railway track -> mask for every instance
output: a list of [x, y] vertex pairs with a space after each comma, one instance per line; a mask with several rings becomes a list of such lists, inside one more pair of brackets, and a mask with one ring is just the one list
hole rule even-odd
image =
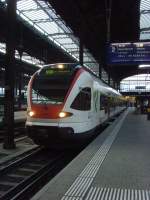
[[[31, 198], [34, 194], [52, 178], [67, 164], [80, 152], [67, 153], [65, 152], [59, 153], [61, 152], [47, 151], [38, 147], [36, 147], [36, 148], [25, 153], [19, 156], [12, 160], [8, 161], [5, 163], [0, 164], [0, 200], [14, 200], [18, 199], [23, 200], [23, 199], [27, 200]], [[101, 131], [99, 129], [98, 133], [102, 131], [109, 125], [105, 124], [102, 128], [101, 126]], [[111, 120], [112, 121], [116, 120], [115, 119], [115, 118]]]
[[[18, 138], [23, 136], [26, 135], [25, 124], [25, 122], [18, 122], [20, 123], [16, 123], [14, 128], [14, 132], [15, 138]], [[0, 143], [2, 143], [4, 139], [5, 131], [6, 131], [4, 126], [0, 126]]]
[[75, 153], [71, 154], [63, 152], [62, 153], [58, 152], [51, 152], [47, 151], [44, 149], [37, 148], [37, 149], [21, 158], [16, 160], [16, 161], [0, 166], [0, 200], [5, 200], [26, 199], [24, 200], [30, 199], [31, 196], [35, 193], [48, 181], [54, 176], [76, 155]]

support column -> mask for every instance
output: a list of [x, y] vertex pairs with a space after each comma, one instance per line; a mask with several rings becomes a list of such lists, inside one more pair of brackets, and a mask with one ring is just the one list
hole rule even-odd
[[22, 101], [23, 100], [22, 97], [22, 91], [21, 93], [22, 87], [22, 74], [23, 73], [19, 72], [18, 77], [18, 87], [19, 93], [18, 98], [19, 96], [18, 101], [18, 108], [21, 109]]
[[102, 77], [102, 66], [99, 62], [99, 76], [101, 80]]
[[15, 87], [14, 92], [15, 90], [15, 96], [17, 96], [17, 92], [18, 84], [18, 77], [16, 77], [15, 83]]
[[110, 43], [111, 33], [111, 19], [112, 5], [112, 0], [105, 0], [106, 14], [106, 19], [107, 33], [107, 43], [109, 44]]
[[4, 121], [6, 129], [5, 137], [4, 139], [4, 143], [3, 147], [6, 149], [11, 149], [15, 148], [14, 137], [14, 91], [15, 63], [15, 38], [15, 34], [16, 30], [15, 26], [16, 22], [16, 0], [7, 0], [7, 11], [6, 9], [7, 15], [7, 22], [6, 49], [6, 56], [5, 75], [5, 96], [4, 115]]
[[79, 55], [79, 61], [82, 66], [83, 66], [83, 41], [81, 36], [80, 40], [80, 44]]
[[115, 79], [114, 81], [113, 79], [113, 88], [116, 89]]
[[117, 90], [120, 90], [120, 82], [117, 82]]
[[110, 74], [108, 72], [108, 85], [110, 85]]

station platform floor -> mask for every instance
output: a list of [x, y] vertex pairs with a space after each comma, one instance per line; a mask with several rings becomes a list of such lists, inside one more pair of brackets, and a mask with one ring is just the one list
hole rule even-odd
[[3, 143], [0, 143], [0, 170], [1, 168], [1, 164], [3, 167], [3, 163], [7, 162], [27, 152], [38, 147], [38, 146], [33, 143], [31, 139], [30, 139], [26, 136], [22, 137], [18, 139], [15, 139], [16, 148], [14, 149], [4, 149], [3, 147]]
[[145, 115], [136, 114], [131, 107], [122, 114], [101, 134], [89, 145], [70, 163], [42, 189], [31, 199], [34, 200], [105, 200], [150, 200], [150, 126], [150, 122]]
[[[26, 120], [26, 116], [27, 112], [25, 111], [18, 111], [14, 112], [14, 119], [16, 123], [19, 122], [25, 121]], [[0, 123], [2, 123], [2, 116], [0, 116]]]

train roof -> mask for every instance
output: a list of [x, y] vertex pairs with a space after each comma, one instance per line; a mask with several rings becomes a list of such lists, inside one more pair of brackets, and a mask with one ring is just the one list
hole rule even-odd
[[44, 68], [45, 68], [49, 67], [47, 68], [51, 67], [52, 68], [57, 66], [59, 69], [59, 66], [63, 66], [61, 65], [66, 66], [67, 66], [68, 69], [73, 70], [83, 68], [84, 69], [96, 77], [99, 78], [99, 76], [89, 68], [85, 66], [83, 66], [79, 63], [56, 63], [52, 64], [48, 64], [44, 65], [43, 66], [39, 71], [40, 71]]

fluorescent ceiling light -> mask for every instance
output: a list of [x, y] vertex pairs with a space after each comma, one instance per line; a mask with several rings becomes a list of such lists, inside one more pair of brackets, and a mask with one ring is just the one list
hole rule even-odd
[[139, 65], [138, 68], [150, 68], [150, 64], [145, 65], [147, 64], [142, 64], [144, 65]]

